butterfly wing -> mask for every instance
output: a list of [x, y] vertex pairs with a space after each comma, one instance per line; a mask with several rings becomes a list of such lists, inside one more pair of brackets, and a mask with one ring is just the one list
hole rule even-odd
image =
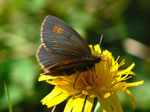
[[91, 57], [91, 52], [89, 47], [85, 40], [73, 29], [67, 24], [61, 20], [56, 17], [52, 16], [47, 16], [43, 22], [42, 24], [41, 33], [41, 38], [42, 44], [39, 49], [37, 53], [37, 56], [38, 60], [41, 64], [48, 72], [48, 74], [55, 75], [61, 75], [64, 73], [66, 73], [68, 75], [75, 72], [75, 68], [77, 70], [84, 70], [88, 67], [89, 67], [93, 66], [95, 62], [95, 59], [92, 55]]
[[70, 26], [63, 21], [57, 18], [58, 17], [51, 16], [47, 16], [42, 24], [41, 33], [41, 38], [42, 42], [47, 49], [51, 52], [55, 53], [55, 54], [67, 56], [71, 58], [80, 58], [86, 56], [90, 56], [91, 54], [90, 49], [88, 45], [84, 39]]
[[45, 48], [42, 44], [39, 48], [38, 53], [37, 51], [37, 56], [38, 60], [44, 69], [48, 71], [48, 72], [44, 74], [47, 75], [63, 75], [65, 73], [67, 75], [69, 75], [75, 72], [75, 70], [80, 70], [78, 71], [82, 70], [82, 71], [87, 69], [88, 66], [89, 68], [93, 66], [96, 61], [96, 57], [95, 59], [93, 58], [87, 59], [89, 58], [85, 59], [68, 59], [70, 58], [64, 55], [62, 55], [54, 54], [48, 51], [47, 48]]
[[66, 56], [62, 55], [60, 55], [54, 54], [50, 52], [42, 45], [41, 45], [38, 50], [37, 54], [37, 58], [39, 62], [42, 66], [44, 69], [48, 70], [48, 68], [57, 63], [61, 62], [62, 60], [66, 60]]
[[54, 65], [53, 65], [50, 67], [48, 72], [43, 74], [47, 75], [51, 75], [52, 74], [56, 76], [57, 75], [62, 75], [66, 74], [64, 75], [69, 75], [74, 73], [78, 71], [83, 71], [87, 70], [92, 67], [93, 67], [96, 62], [100, 60], [101, 59], [96, 58], [98, 59], [94, 58], [96, 59], [93, 58], [89, 58], [91, 59], [76, 59], [68, 60], [57, 63]]

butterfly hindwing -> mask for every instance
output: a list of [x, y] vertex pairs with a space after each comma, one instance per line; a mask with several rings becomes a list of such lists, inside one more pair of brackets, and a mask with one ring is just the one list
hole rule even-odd
[[67, 57], [63, 55], [59, 55], [49, 52], [42, 44], [39, 48], [38, 53], [37, 51], [37, 56], [38, 60], [45, 69], [47, 70], [53, 65], [60, 62], [65, 60], [66, 58]]
[[[48, 71], [48, 74], [59, 75], [63, 75], [64, 72], [67, 75], [69, 75], [73, 73], [77, 70], [86, 70], [88, 65], [88, 67], [92, 67], [94, 64], [96, 60], [94, 58], [88, 59], [70, 59], [69, 57], [62, 55], [58, 55], [47, 50], [47, 48], [45, 48], [42, 44], [39, 48], [38, 53], [37, 51], [37, 56], [38, 60], [44, 68], [44, 69]], [[45, 76], [47, 74], [46, 72]]]

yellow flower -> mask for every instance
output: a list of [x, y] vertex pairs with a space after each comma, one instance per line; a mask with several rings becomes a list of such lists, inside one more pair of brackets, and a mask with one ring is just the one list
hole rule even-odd
[[[130, 98], [134, 108], [135, 106], [135, 101], [132, 94], [127, 88], [128, 87], [137, 86], [143, 84], [144, 81], [140, 81], [132, 83], [128, 83], [124, 81], [130, 78], [135, 74], [131, 71], [135, 64], [131, 64], [128, 68], [123, 70], [119, 70], [119, 67], [125, 64], [125, 63], [124, 59], [120, 64], [118, 62], [119, 56], [115, 62], [114, 58], [110, 52], [106, 50], [101, 53], [101, 51], [99, 47], [99, 45], [94, 45], [94, 51], [92, 47], [90, 44], [91, 51], [93, 55], [98, 56], [96, 55], [101, 55], [102, 60], [98, 63], [96, 63], [94, 67], [84, 72], [83, 73], [82, 71], [74, 84], [74, 81], [78, 73], [78, 72], [73, 74], [69, 76], [58, 76], [56, 77], [52, 76], [48, 76], [42, 75], [39, 77], [39, 81], [43, 81], [46, 80], [46, 82], [50, 84], [55, 85], [54, 89], [45, 97], [41, 100], [41, 101], [43, 105], [47, 105], [48, 108], [52, 107], [62, 102], [67, 99], [69, 99], [65, 107], [64, 112], [82, 112], [80, 111], [86, 112], [90, 112], [92, 109], [94, 101], [94, 98], [97, 98], [103, 110], [103, 112], [123, 112], [122, 108], [119, 101], [118, 97], [116, 93], [118, 93], [122, 91], [126, 93]], [[75, 89], [73, 87], [75, 83]]]

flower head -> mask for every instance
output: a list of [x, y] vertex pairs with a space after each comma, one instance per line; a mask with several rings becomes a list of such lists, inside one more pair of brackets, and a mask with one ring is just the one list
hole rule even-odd
[[[101, 56], [101, 60], [98, 64], [97, 62], [94, 67], [89, 69], [89, 70], [79, 73], [78, 71], [75, 73], [69, 76], [48, 76], [42, 75], [39, 77], [39, 81], [43, 81], [46, 80], [46, 82], [50, 84], [55, 85], [54, 89], [44, 98], [41, 101], [43, 105], [47, 105], [48, 108], [52, 107], [62, 102], [68, 98], [70, 98], [69, 99], [65, 107], [64, 112], [82, 112], [80, 111], [86, 112], [90, 112], [92, 109], [94, 102], [94, 98], [97, 98], [103, 110], [103, 112], [121, 112], [123, 111], [121, 105], [120, 105], [118, 97], [116, 93], [122, 92], [122, 91], [126, 93], [130, 98], [134, 108], [135, 106], [135, 101], [132, 94], [127, 88], [128, 87], [137, 86], [143, 84], [143, 81], [133, 82], [135, 83], [128, 83], [124, 81], [130, 78], [136, 74], [131, 71], [135, 64], [131, 64], [128, 68], [123, 70], [119, 70], [119, 68], [125, 64], [125, 63], [124, 59], [120, 64], [118, 62], [119, 56], [116, 61], [110, 52], [106, 50], [102, 52], [101, 51], [99, 47], [99, 45], [94, 45], [94, 50], [90, 44], [90, 46], [92, 55], [99, 56]], [[78, 74], [80, 74], [79, 75], [76, 81], [74, 82]], [[75, 83], [75, 87], [74, 89], [74, 85]]]

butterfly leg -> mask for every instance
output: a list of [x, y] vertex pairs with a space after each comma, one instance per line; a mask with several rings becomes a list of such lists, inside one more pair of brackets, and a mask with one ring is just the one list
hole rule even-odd
[[73, 87], [75, 90], [75, 85], [77, 80], [80, 73], [81, 72], [79, 72], [76, 77], [74, 81]]
[[56, 106], [55, 104], [54, 108], [53, 106], [51, 112], [55, 112]]

